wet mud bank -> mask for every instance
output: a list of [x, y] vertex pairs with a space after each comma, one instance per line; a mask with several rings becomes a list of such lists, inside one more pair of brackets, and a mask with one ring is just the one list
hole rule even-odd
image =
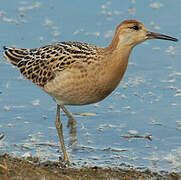
[[57, 180], [55, 179], [73, 180], [77, 179], [81, 180], [106, 179], [117, 179], [132, 180], [139, 179], [139, 180], [143, 179], [145, 180], [150, 179], [179, 180], [181, 179], [181, 175], [173, 172], [171, 173], [161, 172], [163, 173], [155, 173], [148, 170], [138, 171], [134, 169], [126, 169], [106, 167], [96, 167], [98, 166], [90, 167], [86, 167], [76, 168], [74, 165], [67, 167], [63, 164], [64, 163], [51, 161], [42, 162], [37, 158], [30, 158], [26, 159], [18, 158], [13, 157], [7, 154], [3, 154], [5, 155], [0, 156], [0, 180], [16, 180], [23, 179], [30, 180], [48, 179], [46, 180], [52, 179]]

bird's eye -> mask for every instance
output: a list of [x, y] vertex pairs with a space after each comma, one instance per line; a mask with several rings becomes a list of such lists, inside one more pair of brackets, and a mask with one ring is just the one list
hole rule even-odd
[[140, 29], [137, 25], [133, 26], [130, 28], [133, 29], [137, 31]]

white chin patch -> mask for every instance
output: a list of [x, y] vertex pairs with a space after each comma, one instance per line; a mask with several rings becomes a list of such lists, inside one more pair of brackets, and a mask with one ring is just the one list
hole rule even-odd
[[120, 43], [128, 42], [129, 40], [130, 39], [126, 36], [120, 35], [119, 40]]

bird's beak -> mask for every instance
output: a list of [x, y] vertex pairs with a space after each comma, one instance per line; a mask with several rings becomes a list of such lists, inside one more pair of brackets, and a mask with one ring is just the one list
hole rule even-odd
[[161, 39], [166, 40], [175, 41], [175, 42], [179, 40], [177, 39], [163, 34], [152, 32], [148, 32], [147, 35], [148, 39]]

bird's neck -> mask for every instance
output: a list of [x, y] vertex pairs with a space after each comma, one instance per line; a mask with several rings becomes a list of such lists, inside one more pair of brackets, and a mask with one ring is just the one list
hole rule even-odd
[[130, 46], [126, 44], [118, 43], [120, 42], [116, 39], [113, 39], [113, 40], [107, 48], [105, 48], [107, 53], [108, 53], [107, 58], [107, 63], [111, 66], [109, 67], [113, 66], [112, 69], [116, 71], [117, 71], [118, 74], [120, 74], [121, 79], [126, 70], [128, 64], [128, 60], [131, 52], [134, 46]]
[[102, 65], [102, 70], [100, 70], [100, 74], [104, 74], [104, 76], [101, 76], [101, 80], [100, 84], [102, 84], [101, 89], [106, 93], [103, 93], [107, 95], [109, 94], [117, 87], [123, 76], [127, 68], [129, 56], [132, 49], [133, 48], [130, 48], [120, 47], [116, 49], [110, 46], [106, 48], [105, 47], [105, 51], [104, 56], [105, 56], [104, 61]]

